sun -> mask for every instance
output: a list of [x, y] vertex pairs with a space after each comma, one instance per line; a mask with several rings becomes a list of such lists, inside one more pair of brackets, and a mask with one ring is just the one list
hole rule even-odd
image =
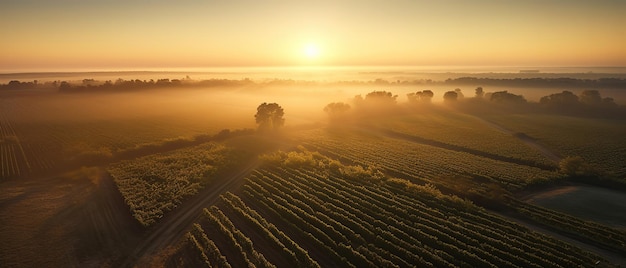
[[320, 54], [320, 50], [318, 46], [316, 44], [310, 43], [305, 45], [303, 50], [305, 58], [310, 59], [310, 60], [319, 58]]

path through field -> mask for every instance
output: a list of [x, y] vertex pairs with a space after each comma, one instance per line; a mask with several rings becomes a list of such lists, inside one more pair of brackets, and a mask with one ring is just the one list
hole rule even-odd
[[254, 169], [259, 166], [260, 161], [255, 159], [239, 170], [235, 173], [220, 179], [213, 185], [204, 189], [192, 198], [183, 203], [182, 206], [170, 213], [158, 223], [149, 229], [147, 233], [133, 246], [134, 250], [132, 250], [126, 258], [122, 259], [118, 267], [151, 266], [152, 257], [168, 247], [174, 245], [185, 233], [192, 224], [198, 220], [203, 209], [209, 207], [216, 202], [221, 194], [236, 189], [243, 183], [243, 179]]

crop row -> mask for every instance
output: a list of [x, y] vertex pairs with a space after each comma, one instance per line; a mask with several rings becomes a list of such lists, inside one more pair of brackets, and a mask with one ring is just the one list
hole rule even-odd
[[[324, 264], [349, 267], [407, 267], [412, 265], [443, 267], [453, 266], [508, 267], [579, 266], [594, 263], [598, 258], [575, 247], [533, 232], [523, 227], [491, 214], [465, 200], [443, 194], [431, 186], [420, 186], [401, 179], [364, 179], [340, 174], [326, 168], [320, 163], [312, 163], [313, 168], [289, 168], [276, 164], [253, 172], [242, 188], [242, 198], [230, 193], [225, 194], [222, 198], [222, 203], [230, 216], [238, 215], [239, 222], [258, 233], [273, 245], [293, 265], [304, 263], [315, 264], [318, 256], [325, 256]], [[285, 155], [306, 160], [308, 156]], [[255, 210], [245, 203], [254, 204]], [[349, 169], [343, 165], [339, 170]], [[289, 237], [299, 237], [295, 241]]]
[[[205, 211], [204, 219], [192, 230], [193, 239], [187, 240], [200, 250], [194, 250], [203, 262], [212, 264], [225, 259], [219, 252], [242, 252], [234, 255], [248, 264], [256, 262], [248, 257], [241, 257], [251, 254], [264, 255], [260, 252], [250, 253], [253, 248], [251, 237], [262, 240], [293, 267], [319, 267], [321, 255], [325, 266], [360, 267], [409, 267], [414, 266], [439, 267], [563, 267], [590, 266], [600, 258], [561, 241], [544, 236], [490, 213], [460, 198], [443, 194], [432, 186], [421, 186], [402, 179], [366, 179], [341, 175], [320, 165], [313, 168], [293, 168], [274, 164], [255, 171], [247, 178], [239, 196], [231, 193], [222, 194], [219, 205]], [[198, 231], [209, 227], [213, 230], [211, 235]], [[243, 234], [242, 229], [256, 233]], [[236, 218], [236, 226], [229, 218]], [[233, 247], [237, 243], [248, 246]], [[212, 226], [202, 222], [213, 221]], [[265, 254], [269, 248], [261, 248]]]
[[[237, 265], [241, 263], [248, 267], [264, 267], [271, 268], [275, 267], [260, 253], [255, 248], [253, 243], [250, 238], [241, 232], [233, 223], [219, 208], [214, 206], [203, 209], [203, 216], [199, 223], [194, 224], [192, 231], [187, 234], [188, 242], [193, 244], [197, 255], [207, 267], [231, 267], [227, 256], [223, 255], [219, 248], [209, 236], [218, 238], [225, 243], [220, 245], [227, 250], [230, 254], [232, 265]], [[208, 236], [205, 230], [210, 233]]]
[[546, 165], [553, 165], [553, 163], [538, 151], [531, 148], [512, 135], [495, 127], [484, 121], [473, 116], [449, 111], [437, 111], [433, 109], [430, 113], [412, 115], [385, 121], [380, 124], [384, 127], [402, 133], [416, 136], [448, 144], [460, 146], [493, 154], [540, 163]]
[[187, 237], [188, 241], [192, 245], [200, 259], [202, 263], [208, 267], [217, 267], [230, 268], [231, 266], [228, 262], [225, 256], [223, 256], [219, 249], [213, 240], [209, 239], [205, 233], [203, 229], [199, 224], [195, 223], [191, 232], [187, 233]]
[[520, 189], [528, 183], [537, 180], [544, 180], [558, 175], [554, 172], [543, 170], [537, 168], [519, 165], [476, 156], [466, 153], [453, 151], [406, 141], [381, 138], [374, 138], [352, 134], [345, 135], [355, 135], [347, 139], [344, 134], [340, 137], [318, 131], [302, 138], [305, 146], [313, 150], [317, 150], [344, 158], [362, 165], [377, 165], [398, 175], [404, 175], [436, 184], [447, 183], [438, 179], [444, 177], [452, 178], [457, 177], [480, 177], [483, 182], [496, 182], [510, 190]]
[[0, 179], [14, 177], [19, 177], [24, 174], [29, 173], [32, 169], [22, 143], [19, 138], [13, 123], [9, 120], [4, 115], [0, 115], [0, 164], [1, 170], [0, 175]]
[[587, 221], [558, 212], [514, 199], [510, 199], [508, 205], [522, 215], [533, 221], [550, 226], [568, 234], [587, 240], [592, 241], [605, 247], [608, 247], [626, 254], [626, 232], [625, 232], [596, 223]]
[[[458, 201], [444, 202], [430, 198], [431, 205], [437, 204], [437, 207], [416, 204], [414, 196], [401, 198], [395, 193], [388, 192], [386, 197], [373, 187], [350, 184], [341, 186], [346, 180], [339, 178], [327, 177], [317, 183], [324, 183], [319, 189], [326, 192], [315, 192], [307, 197], [299, 199], [307, 204], [312, 203], [316, 196], [326, 196], [330, 198], [318, 201], [318, 210], [329, 204], [333, 204], [337, 207], [347, 204], [342, 207], [347, 212], [339, 215], [355, 215], [349, 218], [357, 222], [361, 219], [370, 219], [365, 221], [361, 220], [361, 224], [366, 227], [360, 230], [372, 230], [372, 227], [390, 231], [397, 239], [390, 236], [391, 241], [402, 244], [402, 241], [410, 241], [406, 246], [423, 244], [425, 252], [436, 252], [440, 254], [426, 257], [428, 261], [438, 266], [446, 265], [446, 261], [463, 261], [467, 264], [483, 266], [485, 259], [498, 266], [507, 265], [510, 261], [513, 265], [524, 266], [540, 263], [552, 266], [554, 262], [565, 263], [573, 255], [565, 256], [559, 253], [558, 247], [545, 249], [543, 244], [558, 245], [547, 241], [534, 242], [533, 240], [513, 243], [506, 243], [502, 241], [520, 241], [519, 237], [512, 239], [510, 231], [506, 232], [501, 231], [496, 221], [483, 224], [466, 221], [460, 217], [466, 228], [459, 227], [458, 223], [449, 223], [446, 216], [453, 215], [459, 218], [460, 212], [451, 208], [460, 207], [466, 210], [467, 204], [459, 205]], [[290, 182], [300, 179], [301, 184], [315, 182], [316, 177], [314, 173], [285, 175], [289, 171], [283, 170], [283, 175], [275, 175], [254, 182], [266, 183], [287, 177]], [[532, 254], [524, 259], [516, 257], [532, 252], [545, 255], [534, 259]], [[298, 192], [291, 183], [289, 193], [303, 192], [301, 188]], [[487, 237], [482, 233], [474, 230], [485, 230], [490, 231]], [[523, 237], [527, 236], [526, 231], [513, 233]], [[274, 195], [279, 188], [273, 188], [268, 191]], [[536, 236], [532, 238], [546, 240], [543, 236]], [[278, 185], [286, 185], [284, 181], [280, 181], [274, 187]], [[430, 256], [422, 251], [418, 256]], [[482, 214], [478, 209], [472, 213]], [[393, 201], [399, 198], [404, 202]], [[419, 237], [419, 240], [413, 240], [412, 237]], [[453, 265], [463, 265], [463, 263], [454, 263]], [[287, 191], [283, 189], [280, 193]]]
[[255, 230], [263, 235], [266, 239], [270, 240], [277, 249], [289, 258], [291, 264], [295, 267], [319, 267], [319, 264], [310, 257], [307, 251], [302, 248], [288, 236], [274, 225], [270, 223], [257, 212], [249, 207], [237, 196], [229, 192], [221, 196], [222, 201], [227, 205], [229, 209], [242, 216], [248, 224], [254, 226]]
[[626, 134], [626, 128], [623, 120], [600, 119], [549, 115], [534, 115], [505, 115], [491, 116], [490, 120], [494, 121], [515, 131], [526, 133], [535, 138], [548, 147], [563, 156], [580, 156], [595, 167], [604, 172], [625, 175], [626, 170], [623, 159], [626, 159], [626, 145], [623, 138]]

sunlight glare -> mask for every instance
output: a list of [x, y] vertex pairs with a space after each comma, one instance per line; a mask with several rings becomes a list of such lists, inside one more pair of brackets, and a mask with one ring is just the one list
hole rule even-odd
[[314, 44], [307, 44], [304, 48], [304, 52], [305, 56], [309, 59], [314, 59], [318, 58], [320, 54], [320, 50], [318, 46]]

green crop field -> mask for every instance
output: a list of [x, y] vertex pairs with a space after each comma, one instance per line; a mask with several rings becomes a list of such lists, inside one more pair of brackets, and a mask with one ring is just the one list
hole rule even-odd
[[490, 119], [513, 131], [523, 133], [536, 140], [562, 156], [579, 156], [602, 171], [619, 175], [626, 176], [626, 166], [625, 162], [626, 156], [626, 124], [623, 120], [588, 118], [582, 118], [548, 115], [501, 115], [499, 116], [490, 116]]
[[378, 1], [208, 1], [0, 0], [0, 193], [0, 268], [45, 267], [185, 268], [210, 267], [235, 268], [401, 267], [524, 268], [626, 267], [626, 0], [578, 1], [506, 1], [430, 0]]
[[[516, 111], [482, 100], [452, 103], [405, 103], [389, 92], [377, 91], [355, 97], [349, 103], [335, 102], [324, 107], [330, 93], [315, 95], [323, 86], [307, 85], [303, 99], [288, 86], [268, 89], [262, 87], [161, 89], [147, 92], [79, 93], [40, 92], [26, 97], [7, 93], [0, 103], [0, 239], [18, 242], [0, 244], [0, 262], [10, 267], [72, 267], [89, 265], [115, 267], [598, 267], [612, 267], [626, 264], [626, 233], [623, 228], [624, 164], [626, 150], [624, 120], [559, 114], [531, 103]], [[573, 187], [593, 187], [600, 190], [576, 195], [559, 194]], [[289, 105], [265, 102], [270, 97], [288, 101]], [[612, 196], [599, 199], [611, 187]], [[479, 103], [481, 109], [466, 107]], [[298, 102], [310, 98], [305, 106]]]
[[538, 151], [528, 146], [514, 135], [503, 130], [493, 126], [484, 120], [478, 117], [445, 109], [427, 109], [418, 113], [392, 120], [381, 120], [379, 127], [425, 139], [466, 148], [515, 159], [520, 159], [545, 165], [556, 164]]
[[[289, 154], [278, 164], [273, 163], [253, 173], [247, 180], [240, 194], [225, 193], [217, 206], [205, 209], [202, 218], [187, 235], [185, 244], [174, 258], [185, 255], [184, 265], [203, 265], [223, 267], [229, 265], [236, 267], [253, 265], [259, 267], [289, 266], [306, 267], [332, 266], [351, 267], [400, 267], [416, 265], [427, 267], [458, 266], [489, 267], [506, 267], [585, 266], [600, 259], [577, 248], [534, 232], [490, 213], [461, 198], [443, 194], [431, 186], [420, 186], [405, 180], [380, 178], [358, 166], [344, 166], [333, 160], [304, 153]], [[308, 164], [301, 168], [290, 168], [292, 159], [308, 159]]]

